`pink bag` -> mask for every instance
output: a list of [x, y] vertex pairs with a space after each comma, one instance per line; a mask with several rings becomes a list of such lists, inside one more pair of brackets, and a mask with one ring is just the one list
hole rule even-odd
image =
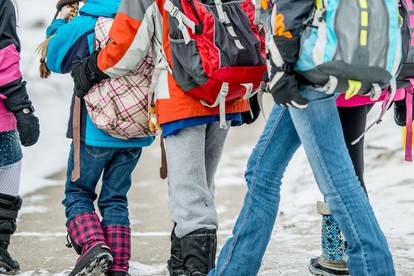
[[[93, 87], [84, 98], [88, 112], [95, 126], [112, 136], [117, 138], [126, 139], [144, 137], [155, 135], [150, 130], [149, 123], [148, 94], [154, 67], [150, 52], [145, 59], [138, 64], [136, 68], [125, 76], [104, 80]], [[96, 48], [103, 47], [109, 40], [109, 33], [113, 20], [110, 18], [99, 17], [95, 29], [95, 36]]]

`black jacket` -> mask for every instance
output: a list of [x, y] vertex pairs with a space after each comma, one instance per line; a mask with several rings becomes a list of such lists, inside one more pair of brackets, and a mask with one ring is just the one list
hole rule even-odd
[[[13, 45], [17, 56], [20, 52], [20, 42], [16, 32], [16, 14], [14, 4], [9, 0], [0, 0], [0, 60], [8, 61], [8, 57], [5, 49]], [[27, 107], [31, 106], [31, 102], [29, 99], [26, 89], [26, 82], [23, 81], [21, 77], [11, 80], [4, 78], [0, 75], [0, 93], [7, 97], [7, 98], [4, 102], [9, 111], [15, 112]], [[8, 70], [8, 68], [0, 65], [0, 73], [1, 75], [1, 70]]]

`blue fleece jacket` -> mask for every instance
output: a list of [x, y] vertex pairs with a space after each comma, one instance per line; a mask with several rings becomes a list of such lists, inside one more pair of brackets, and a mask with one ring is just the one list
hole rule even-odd
[[[95, 27], [98, 17], [103, 17], [114, 18], [121, 0], [88, 0], [81, 9], [79, 15], [69, 22], [61, 19], [54, 20], [48, 28], [46, 35], [51, 38], [49, 42], [46, 59], [46, 65], [52, 72], [64, 74], [71, 72], [73, 63], [90, 55], [94, 50]], [[117, 148], [144, 147], [152, 144], [154, 137], [150, 137], [124, 140], [115, 138], [96, 128], [89, 117], [85, 104], [82, 100], [81, 125], [81, 141], [89, 146]], [[73, 99], [67, 135], [68, 137], [72, 139]]]

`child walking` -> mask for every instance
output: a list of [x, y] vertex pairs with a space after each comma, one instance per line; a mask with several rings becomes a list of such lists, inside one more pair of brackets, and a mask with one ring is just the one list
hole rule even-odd
[[0, 3], [0, 274], [4, 273], [9, 274], [17, 274], [20, 269], [19, 263], [12, 258], [8, 252], [8, 248], [11, 236], [16, 230], [16, 219], [20, 208], [22, 204], [22, 199], [18, 196], [19, 192], [22, 154], [20, 143], [24, 146], [29, 146], [33, 145], [37, 142], [39, 135], [39, 123], [37, 117], [33, 115], [34, 109], [26, 90], [26, 82], [22, 80], [22, 75], [20, 69], [20, 42], [16, 32], [16, 16], [14, 4], [9, 0], [1, 0]]
[[[308, 1], [274, 0], [268, 44], [271, 81], [269, 87], [276, 104], [269, 117], [265, 128], [249, 159], [245, 176], [248, 188], [243, 205], [230, 237], [223, 246], [215, 269], [210, 272], [209, 276], [257, 275], [277, 218], [283, 176], [290, 161], [300, 145], [303, 145], [317, 183], [333, 215], [329, 223], [335, 218], [341, 227], [348, 244], [349, 275], [395, 275], [392, 257], [385, 237], [376, 219], [363, 188], [363, 184], [359, 180], [347, 149], [342, 128], [347, 130], [346, 119], [341, 121], [335, 104], [337, 97], [334, 93], [336, 88], [354, 95], [358, 93], [361, 87], [352, 87], [352, 81], [349, 81], [349, 90], [336, 85], [327, 86], [332, 93], [321, 93], [321, 90], [309, 85], [309, 81], [298, 77], [295, 71], [300, 60], [304, 65], [303, 54], [310, 50], [330, 49], [328, 43], [319, 49], [319, 42], [325, 43], [322, 25], [337, 21], [333, 17], [341, 15], [350, 23], [350, 16], [343, 10], [334, 10], [338, 7], [326, 1]], [[332, 271], [316, 266], [322, 258], [314, 258], [309, 268], [317, 275], [348, 275], [347, 263], [342, 263], [342, 259], [337, 259], [342, 266], [340, 271]], [[396, 2], [389, 0], [390, 14], [394, 15], [393, 25], [394, 37], [390, 41], [398, 41], [398, 11]], [[324, 63], [324, 56], [316, 51], [311, 52], [314, 59], [304, 66]], [[399, 58], [398, 51], [389, 54], [395, 59], [387, 60], [398, 69]], [[338, 85], [346, 76], [334, 73], [334, 69], [330, 68], [326, 72], [332, 72]], [[305, 34], [315, 34], [316, 45], [304, 39]], [[358, 50], [346, 52], [354, 59]], [[344, 248], [336, 247], [340, 251], [327, 253], [344, 253]], [[378, 46], [384, 41], [380, 40], [370, 45]], [[342, 69], [348, 64], [344, 62], [337, 67]], [[308, 19], [311, 14], [316, 15], [313, 21]], [[336, 14], [325, 21], [327, 15]], [[379, 97], [382, 89], [377, 89]], [[340, 24], [343, 28], [348, 25]], [[322, 22], [320, 26], [314, 24]], [[352, 4], [346, 1], [341, 3]]]
[[[321, 245], [322, 251], [321, 255], [311, 259], [308, 265], [310, 272], [316, 275], [330, 274], [331, 275], [349, 275], [347, 256], [346, 252], [347, 248], [346, 243], [338, 223], [333, 217], [326, 203], [322, 202], [317, 202], [317, 211], [322, 217]], [[337, 102], [339, 116], [341, 123], [347, 148], [358, 179], [366, 194], [367, 192], [364, 179], [364, 138], [354, 145], [353, 142], [365, 131], [368, 112], [370, 111], [374, 103], [368, 97], [360, 96], [356, 96], [348, 100], [340, 96]]]
[[[115, 77], [124, 73], [132, 68], [146, 56], [150, 48], [155, 55], [156, 65], [155, 74], [157, 84], [155, 88], [157, 117], [161, 126], [166, 148], [168, 171], [170, 217], [174, 225], [171, 236], [171, 256], [168, 262], [169, 275], [206, 275], [214, 266], [217, 243], [217, 214], [214, 202], [214, 179], [228, 131], [227, 126], [242, 123], [242, 113], [250, 109], [246, 97], [235, 97], [225, 103], [225, 97], [236, 90], [247, 95], [256, 88], [262, 77], [265, 70], [265, 57], [264, 37], [260, 35], [253, 21], [254, 6], [251, 2], [242, 3], [234, 2], [221, 6], [214, 4], [218, 1], [207, 1], [206, 6], [194, 1], [173, 1], [165, 0], [149, 1], [123, 0], [111, 30], [111, 42], [98, 54], [97, 58], [88, 58], [74, 68], [73, 75], [77, 89], [87, 91], [97, 80], [96, 76], [106, 76]], [[217, 92], [213, 97], [213, 109], [206, 98], [200, 102], [200, 97]], [[229, 85], [219, 79], [230, 76], [236, 79]], [[212, 10], [219, 10], [220, 21]], [[191, 22], [198, 22], [191, 31]], [[208, 34], [213, 34], [216, 27], [215, 38]], [[222, 87], [217, 90], [217, 84]]]
[[[80, 256], [70, 275], [99, 275], [103, 273], [109, 276], [121, 276], [128, 275], [131, 252], [131, 234], [127, 194], [131, 186], [131, 175], [141, 155], [142, 148], [151, 145], [154, 139], [145, 125], [141, 134], [129, 139], [121, 135], [116, 135], [119, 125], [114, 125], [106, 132], [98, 128], [96, 124], [97, 117], [111, 119], [111, 114], [97, 113], [99, 108], [92, 108], [86, 105], [88, 95], [82, 94], [75, 90], [72, 103], [70, 121], [67, 136], [73, 140], [68, 163], [64, 204], [67, 221], [66, 225], [71, 244]], [[80, 15], [68, 20], [74, 10], [64, 6], [57, 18], [53, 21], [47, 31], [49, 39], [47, 47], [46, 65], [49, 70], [58, 73], [69, 73], [75, 63], [93, 53], [96, 47], [104, 46], [111, 24], [119, 5], [119, 0], [88, 0], [80, 10]], [[150, 58], [146, 58], [137, 66], [147, 74], [138, 76], [131, 72], [111, 83], [105, 80], [95, 87], [93, 91], [107, 95], [106, 100], [118, 99], [130, 95], [138, 95], [142, 91], [146, 91], [149, 87], [153, 66]], [[124, 119], [130, 118], [126, 115], [137, 116], [142, 108], [147, 108], [147, 99], [143, 98], [132, 108], [128, 114], [121, 114]], [[102, 221], [98, 216], [93, 205], [97, 198]], [[96, 186], [102, 177], [102, 188], [99, 195], [96, 194]]]

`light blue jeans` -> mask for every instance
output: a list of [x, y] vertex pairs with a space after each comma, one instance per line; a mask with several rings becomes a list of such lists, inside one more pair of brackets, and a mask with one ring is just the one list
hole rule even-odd
[[392, 257], [385, 238], [375, 217], [374, 213], [358, 180], [346, 147], [335, 101], [337, 97], [328, 95], [309, 89], [302, 89], [301, 94], [310, 101], [308, 108], [300, 110], [283, 108], [278, 106], [274, 107], [263, 132], [249, 159], [245, 176], [248, 188], [242, 209], [234, 227], [232, 237], [227, 240], [219, 256], [217, 266], [209, 275], [248, 276], [257, 275], [276, 220], [280, 198], [280, 188], [283, 175], [290, 160], [301, 144], [303, 145], [317, 182], [329, 206], [334, 217], [339, 223], [348, 243], [349, 269], [351, 275], [364, 276], [395, 275]]

